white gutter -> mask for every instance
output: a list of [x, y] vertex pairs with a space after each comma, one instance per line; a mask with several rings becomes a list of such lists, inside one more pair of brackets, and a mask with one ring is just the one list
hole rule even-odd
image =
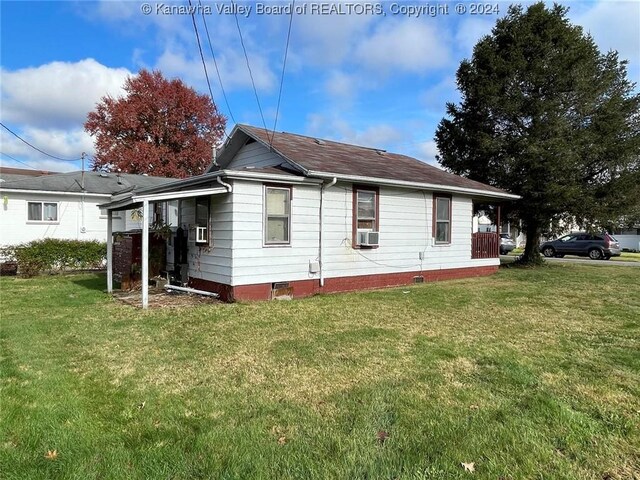
[[223, 181], [221, 176], [217, 176], [216, 179], [217, 183], [218, 183], [224, 187], [226, 188], [228, 193], [232, 193], [233, 189], [231, 185]]
[[167, 192], [155, 194], [143, 195], [134, 195], [131, 199], [133, 203], [137, 203], [143, 201], [155, 202], [168, 200], [194, 197], [214, 194], [227, 193], [228, 189], [224, 187], [210, 187], [210, 188], [194, 190], [182, 191]]
[[333, 186], [337, 183], [337, 177], [335, 177], [327, 184], [323, 184], [321, 188], [320, 194], [319, 217], [319, 250], [318, 259], [320, 274], [320, 287], [324, 287], [324, 280], [323, 257], [323, 203], [324, 191], [329, 188]]
[[359, 183], [366, 183], [422, 189], [434, 190], [446, 192], [481, 195], [487, 197], [509, 199], [520, 199], [521, 197], [517, 195], [470, 188], [450, 186], [419, 182], [413, 182], [397, 180], [383, 179], [382, 178], [340, 174], [314, 171], [309, 171], [309, 175], [327, 179], [338, 178], [345, 181]]
[[52, 195], [75, 196], [82, 196], [105, 197], [110, 198], [111, 194], [86, 193], [80, 192], [73, 192], [51, 191], [34, 190], [22, 189], [6, 189], [0, 187], [0, 191], [5, 192], [19, 193], [42, 194]]
[[293, 175], [277, 174], [245, 171], [229, 170], [224, 170], [223, 176], [230, 178], [246, 179], [265, 180], [272, 182], [290, 183], [297, 184], [307, 184], [312, 183], [317, 184], [321, 184], [323, 180]]

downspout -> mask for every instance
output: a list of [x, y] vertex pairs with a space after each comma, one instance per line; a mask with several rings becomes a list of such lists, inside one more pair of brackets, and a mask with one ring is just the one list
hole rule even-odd
[[319, 248], [318, 259], [320, 274], [320, 287], [324, 287], [324, 280], [323, 257], [323, 203], [324, 191], [329, 188], [333, 186], [337, 183], [337, 177], [335, 177], [327, 184], [323, 184], [321, 188], [320, 196], [319, 215]]
[[223, 181], [222, 180], [220, 176], [217, 176], [216, 179], [217, 183], [218, 183], [227, 189], [228, 193], [232, 193], [233, 189], [231, 185]]

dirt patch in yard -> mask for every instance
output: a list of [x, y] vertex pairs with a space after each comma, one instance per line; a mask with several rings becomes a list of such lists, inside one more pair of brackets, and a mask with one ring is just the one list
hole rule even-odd
[[[222, 303], [218, 299], [211, 297], [184, 292], [179, 292], [173, 291], [169, 292], [163, 289], [149, 289], [149, 308], [178, 308], [201, 305]], [[113, 291], [113, 298], [125, 304], [140, 308], [142, 307], [142, 296], [141, 289], [135, 289], [137, 290], [119, 291]]]

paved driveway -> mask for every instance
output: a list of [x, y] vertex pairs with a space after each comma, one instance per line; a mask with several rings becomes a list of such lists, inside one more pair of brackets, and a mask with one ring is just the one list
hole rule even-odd
[[[545, 261], [552, 263], [569, 263], [586, 264], [596, 266], [609, 266], [632, 267], [640, 267], [640, 262], [636, 262], [603, 260], [592, 260], [587, 258], [575, 257], [570, 257], [558, 258], [552, 257], [554, 258], [544, 258]], [[513, 263], [517, 257], [514, 256], [500, 256], [501, 264]]]

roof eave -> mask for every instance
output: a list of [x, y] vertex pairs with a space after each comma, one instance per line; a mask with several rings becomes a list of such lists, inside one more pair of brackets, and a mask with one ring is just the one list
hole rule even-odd
[[474, 189], [470, 188], [445, 185], [420, 182], [413, 182], [373, 177], [351, 175], [311, 170], [308, 173], [309, 176], [324, 179], [331, 179], [336, 178], [339, 180], [360, 183], [369, 183], [373, 184], [432, 190], [450, 193], [458, 193], [473, 196], [496, 199], [511, 200], [516, 200], [522, 197], [506, 192], [497, 192], [489, 190]]

